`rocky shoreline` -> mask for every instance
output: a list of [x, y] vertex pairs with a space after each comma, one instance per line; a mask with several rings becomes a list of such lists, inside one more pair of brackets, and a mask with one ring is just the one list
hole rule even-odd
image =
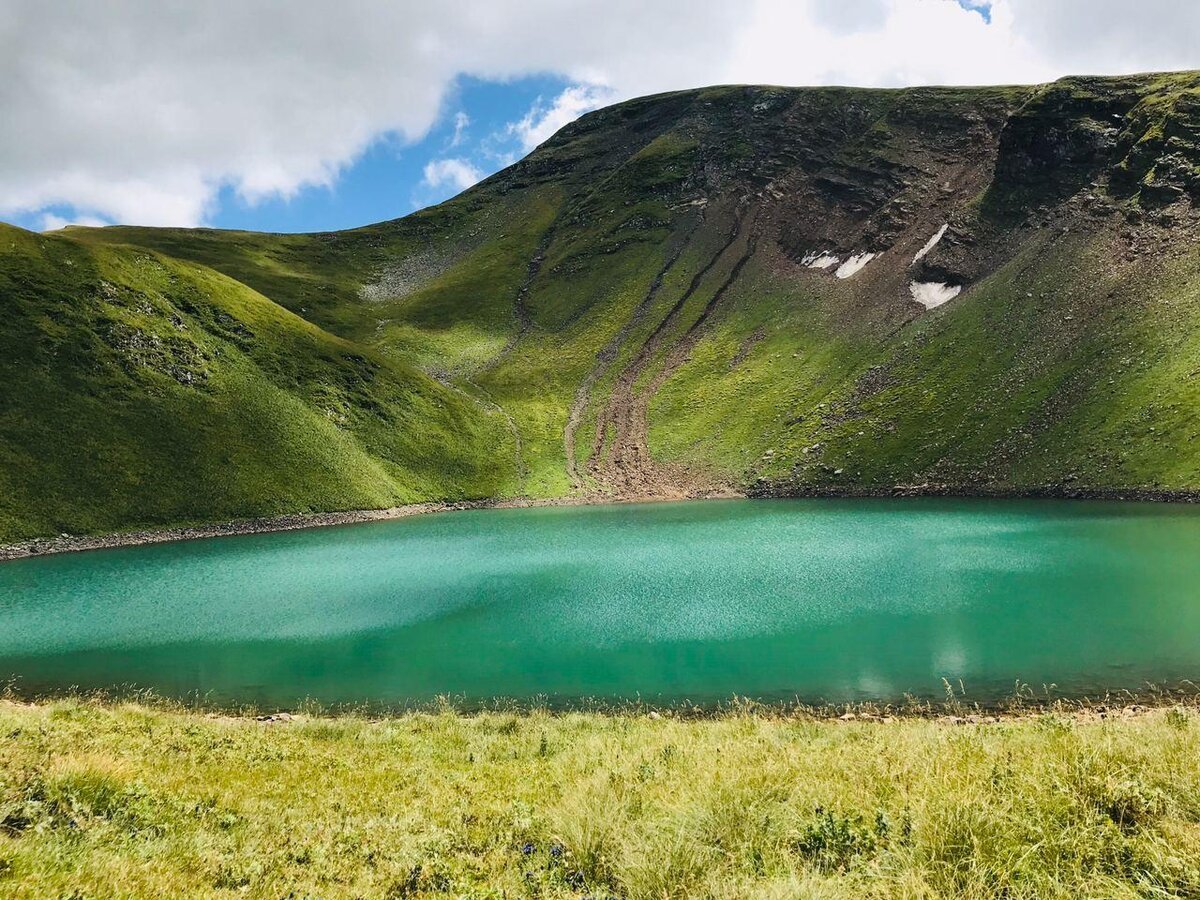
[[11, 685], [0, 692], [0, 708], [38, 709], [64, 700], [109, 708], [132, 703], [157, 711], [194, 715], [210, 720], [232, 723], [290, 724], [316, 720], [356, 719], [380, 722], [415, 716], [450, 713], [467, 718], [500, 713], [517, 717], [589, 715], [593, 716], [685, 722], [708, 721], [742, 717], [764, 720], [824, 722], [838, 724], [888, 724], [923, 721], [949, 726], [971, 726], [1026, 722], [1050, 716], [1079, 724], [1136, 719], [1156, 715], [1200, 712], [1200, 696], [1193, 687], [1163, 688], [1157, 691], [1127, 691], [1073, 699], [1013, 696], [984, 703], [961, 700], [933, 700], [895, 704], [867, 701], [819, 705], [761, 702], [738, 698], [718, 706], [664, 705], [617, 701], [559, 706], [498, 701], [488, 706], [463, 706], [444, 700], [393, 706], [356, 705], [343, 707], [309, 704], [296, 708], [270, 708], [216, 705], [193, 698], [187, 700], [138, 691], [131, 694], [75, 691], [24, 696]]
[[[0, 562], [36, 556], [217, 537], [244, 535], [383, 521], [436, 512], [456, 510], [570, 506], [638, 502], [685, 502], [676, 496], [665, 497], [643, 496], [626, 498], [585, 496], [536, 500], [524, 499], [418, 503], [383, 509], [281, 515], [190, 526], [129, 531], [90, 536], [62, 534], [56, 537], [38, 538], [0, 546]], [[1174, 490], [1154, 488], [1095, 488], [1054, 485], [1021, 488], [984, 485], [925, 484], [882, 486], [793, 486], [758, 483], [742, 494], [728, 491], [699, 495], [685, 499], [806, 499], [851, 499], [929, 497], [996, 499], [1050, 499], [1177, 503], [1200, 503], [1200, 490]]]
[[0, 547], [0, 561], [54, 554], [218, 537], [256, 534], [389, 520], [441, 511], [492, 508], [510, 508], [553, 505], [569, 505], [571, 501], [506, 500], [500, 501], [428, 502], [382, 509], [296, 514], [238, 520], [210, 524], [112, 533], [92, 536], [60, 535], [56, 537], [33, 539]]
[[1151, 487], [1091, 487], [1063, 484], [1022, 487], [1005, 485], [936, 483], [904, 484], [885, 486], [829, 485], [805, 486], [784, 485], [761, 482], [749, 488], [745, 496], [752, 499], [857, 498], [904, 498], [909, 497], [999, 499], [1047, 499], [1173, 503], [1200, 503], [1200, 489], [1171, 489]]

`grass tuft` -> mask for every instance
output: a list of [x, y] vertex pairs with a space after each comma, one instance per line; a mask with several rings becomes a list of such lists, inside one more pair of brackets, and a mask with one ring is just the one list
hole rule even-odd
[[1064, 707], [975, 724], [950, 724], [950, 716], [844, 721], [777, 709], [744, 707], [697, 719], [635, 710], [603, 712], [487, 711], [468, 715], [446, 708], [381, 718], [304, 716], [276, 723], [181, 707], [77, 698], [33, 704], [0, 701], [0, 893], [7, 897], [122, 896], [523, 897], [1080, 897], [1193, 896], [1200, 884], [1200, 731], [1190, 725], [1193, 708], [1180, 705], [1103, 718]]

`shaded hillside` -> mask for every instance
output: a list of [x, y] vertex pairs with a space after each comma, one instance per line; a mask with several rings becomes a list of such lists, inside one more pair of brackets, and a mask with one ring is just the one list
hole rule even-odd
[[[520, 162], [445, 204], [396, 221], [340, 233], [293, 235], [145, 228], [71, 229], [54, 237], [13, 236], [0, 301], [34, 320], [51, 296], [77, 316], [96, 287], [38, 260], [48, 247], [86, 259], [153, 259], [204, 293], [250, 297], [275, 319], [372, 363], [281, 377], [255, 333], [230, 350], [324, 430], [274, 436], [273, 452], [295, 458], [285, 488], [263, 475], [253, 493], [235, 486], [236, 459], [205, 476], [166, 459], [145, 468], [138, 484], [106, 478], [104, 457], [59, 473], [58, 415], [41, 404], [4, 416], [0, 453], [26, 455], [12, 488], [61, 498], [32, 516], [24, 499], [10, 500], [5, 536], [313, 508], [452, 497], [662, 497], [732, 490], [768, 493], [893, 490], [897, 485], [974, 490], [1200, 487], [1197, 373], [1200, 369], [1200, 74], [1068, 80], [1042, 87], [884, 90], [724, 87], [633, 100], [583, 117]], [[213, 407], [205, 387], [174, 382], [171, 397], [196, 409], [171, 419], [171, 443], [207, 460], [211, 441], [266, 446]], [[77, 326], [127, 368], [120, 409], [162, 419], [147, 369], [92, 320]], [[43, 361], [43, 375], [67, 386], [93, 377], [79, 359]], [[348, 371], [358, 380], [332, 416], [318, 394]], [[142, 448], [141, 431], [94, 431], [95, 447]], [[220, 493], [221, 502], [157, 504], [159, 479], [180, 496]], [[72, 389], [103, 414], [116, 395]], [[378, 390], [409, 399], [380, 405], [359, 394]], [[314, 457], [313, 443], [327, 454], [345, 444], [361, 456]], [[27, 344], [10, 316], [1, 339]], [[106, 280], [125, 289], [128, 263]]]

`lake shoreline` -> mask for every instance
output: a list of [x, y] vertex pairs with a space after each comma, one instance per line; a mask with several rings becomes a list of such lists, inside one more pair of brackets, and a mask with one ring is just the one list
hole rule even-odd
[[1200, 502], [1200, 489], [1175, 489], [1136, 487], [1117, 488], [1052, 485], [1017, 487], [1002, 485], [967, 485], [932, 483], [900, 484], [887, 487], [857, 486], [807, 486], [795, 488], [775, 485], [752, 486], [744, 495], [749, 499], [880, 499], [903, 498], [1079, 500], [1089, 501], [1175, 503], [1191, 504]]
[[425, 502], [387, 508], [315, 513], [301, 513], [233, 520], [218, 523], [117, 532], [88, 536], [64, 535], [48, 538], [37, 538], [0, 546], [0, 562], [38, 556], [222, 537], [282, 532], [401, 519], [430, 513], [461, 510], [583, 505], [586, 501], [573, 501], [569, 499], [541, 500], [515, 500], [489, 501]]
[[314, 513], [298, 513], [185, 526], [142, 529], [93, 535], [60, 535], [0, 545], [0, 563], [32, 557], [220, 537], [281, 532], [400, 519], [430, 513], [469, 510], [562, 507], [646, 503], [677, 503], [716, 499], [891, 499], [896, 498], [999, 499], [1048, 499], [1123, 502], [1200, 503], [1200, 489], [1176, 490], [1152, 488], [1094, 488], [1053, 485], [1021, 488], [926, 483], [885, 487], [838, 486], [791, 488], [759, 484], [742, 493], [729, 489], [691, 496], [598, 497], [594, 495], [540, 499], [520, 498], [495, 500], [431, 501], [381, 509], [367, 509]]
[[214, 702], [201, 698], [174, 697], [143, 690], [122, 691], [69, 689], [24, 695], [14, 683], [0, 687], [0, 708], [35, 709], [66, 702], [110, 709], [135, 705], [160, 712], [234, 723], [288, 724], [316, 720], [383, 722], [449, 714], [464, 719], [508, 715], [524, 719], [586, 717], [686, 722], [708, 722], [749, 717], [769, 721], [802, 721], [890, 725], [907, 722], [931, 722], [943, 725], [985, 725], [1035, 720], [1050, 716], [1078, 723], [1127, 720], [1181, 709], [1200, 714], [1200, 692], [1191, 681], [1171, 686], [1154, 686], [1145, 690], [1117, 690], [1076, 697], [1022, 693], [987, 699], [973, 699], [968, 696], [887, 701], [861, 700], [821, 703], [760, 701], [736, 696], [718, 705], [617, 700], [562, 705], [502, 700], [482, 704], [462, 703], [453, 698], [398, 704], [323, 704], [313, 701], [296, 706], [269, 706]]

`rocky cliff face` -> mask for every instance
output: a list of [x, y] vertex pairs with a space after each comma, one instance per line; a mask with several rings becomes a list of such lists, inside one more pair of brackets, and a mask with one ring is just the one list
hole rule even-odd
[[[96, 253], [109, 244], [133, 245], [170, 263], [209, 266], [363, 357], [402, 367], [420, 397], [451, 397], [459, 425], [438, 424], [442, 449], [422, 445], [423, 417], [389, 408], [385, 422], [359, 402], [383, 367], [354, 370], [355, 389], [334, 408], [308, 387], [299, 399], [396, 480], [387, 492], [412, 500], [459, 496], [659, 497], [733, 490], [758, 492], [1188, 490], [1200, 487], [1200, 249], [1200, 74], [1182, 73], [1008, 88], [879, 90], [720, 87], [643, 98], [586, 115], [518, 163], [444, 205], [395, 221], [342, 233], [290, 235], [124, 228], [70, 231], [49, 240]], [[0, 439], [36, 455], [28, 424], [10, 420]], [[255, 350], [263, 330], [242, 320], [234, 331], [243, 353]], [[160, 518], [210, 516], [213, 509], [183, 505]], [[423, 482], [420, 475], [438, 455], [457, 460]], [[185, 400], [213, 386], [170, 385]], [[58, 524], [71, 530], [71, 501], [63, 500]], [[55, 378], [78, 377], [59, 361], [46, 370]], [[342, 472], [328, 460], [317, 467], [334, 484]], [[187, 473], [150, 473], [177, 482], [185, 494]], [[272, 385], [290, 390], [286, 375], [271, 371]], [[247, 515], [265, 511], [247, 499]]]

